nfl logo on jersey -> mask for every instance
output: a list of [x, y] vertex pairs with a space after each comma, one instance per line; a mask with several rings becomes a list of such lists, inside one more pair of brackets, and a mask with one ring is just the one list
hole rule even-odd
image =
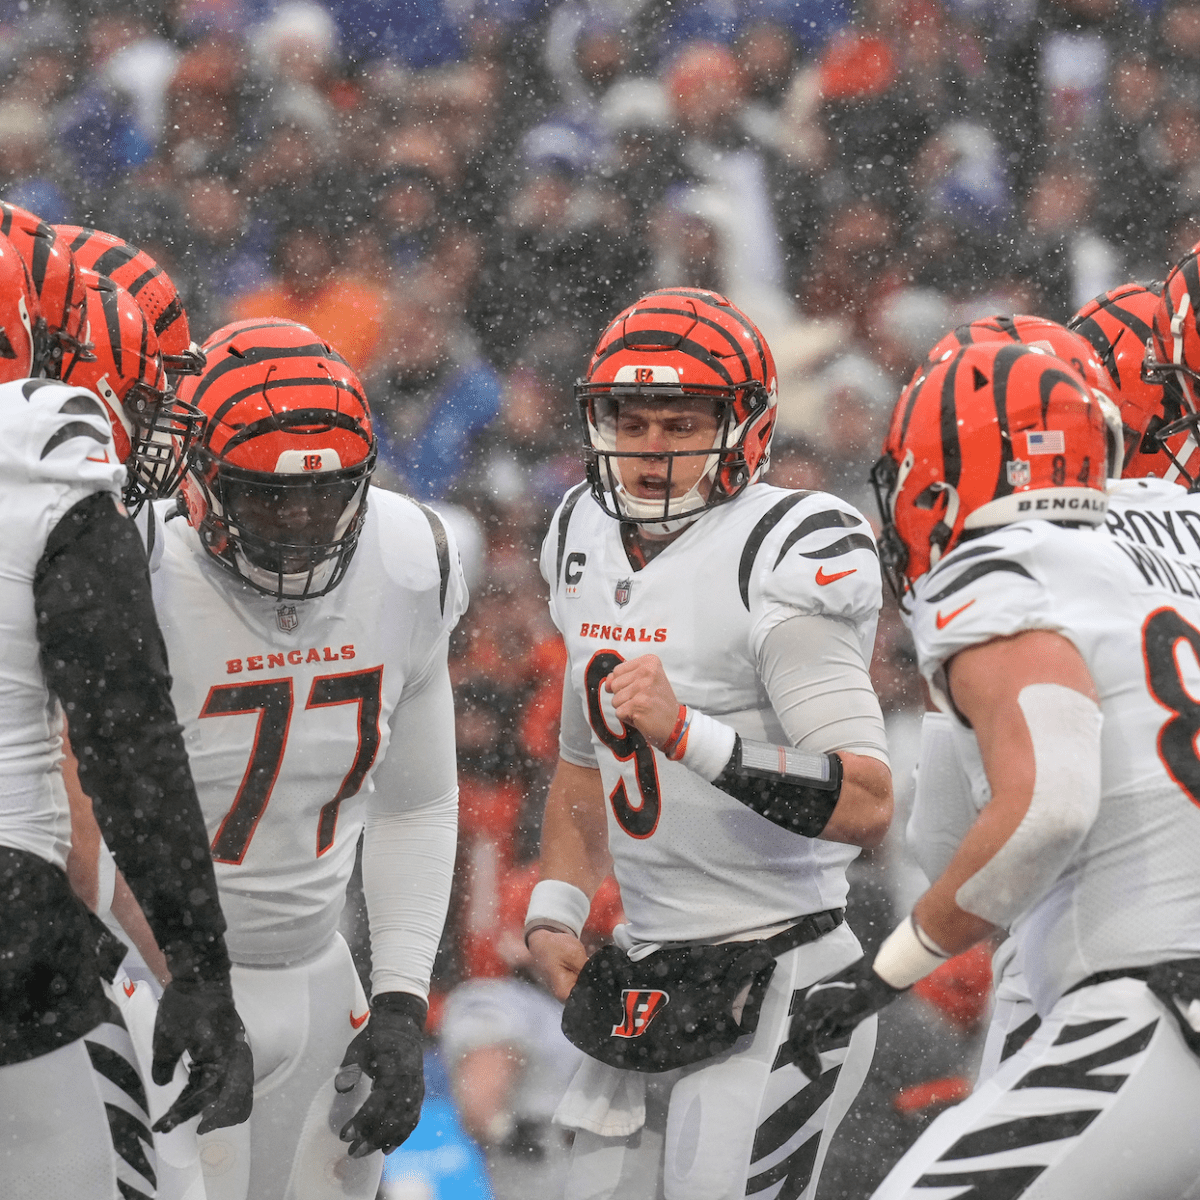
[[632, 583], [632, 579], [625, 579], [617, 583], [614, 594], [614, 598], [618, 607], [623, 607], [629, 603], [631, 597]]
[[277, 626], [284, 632], [292, 632], [299, 626], [299, 618], [296, 606], [292, 605], [279, 605], [276, 611]]

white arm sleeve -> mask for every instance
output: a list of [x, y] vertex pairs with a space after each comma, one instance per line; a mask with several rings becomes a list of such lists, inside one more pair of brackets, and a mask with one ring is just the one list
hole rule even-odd
[[448, 639], [444, 637], [423, 674], [407, 686], [391, 720], [391, 735], [385, 759], [376, 771], [364, 836], [363, 875], [371, 938], [373, 994], [399, 990], [427, 998], [433, 963], [447, 912], [456, 851], [458, 798], [455, 751], [453, 697], [445, 658]]
[[593, 769], [597, 768], [594, 743], [579, 697], [571, 686], [571, 669], [569, 661], [564, 672], [559, 741], [559, 753], [562, 758], [573, 765]]
[[1028, 808], [1020, 824], [993, 856], [958, 888], [955, 899], [961, 909], [1005, 929], [1050, 889], [1087, 835], [1098, 814], [1101, 795], [1101, 733], [1103, 717], [1099, 706], [1087, 696], [1060, 684], [1030, 684], [1017, 695], [1031, 737], [1035, 763], [1035, 782]]
[[959, 757], [951, 716], [943, 713], [927, 712], [923, 716], [920, 747], [912, 810], [906, 831], [908, 847], [930, 882], [940, 877], [978, 815], [979, 809], [973, 797], [970, 779]]
[[827, 753], [842, 749], [889, 763], [883, 714], [873, 688], [858, 636], [850, 623], [825, 615], [797, 615], [777, 625], [765, 636], [759, 656], [759, 673], [775, 711], [793, 745], [802, 750]]

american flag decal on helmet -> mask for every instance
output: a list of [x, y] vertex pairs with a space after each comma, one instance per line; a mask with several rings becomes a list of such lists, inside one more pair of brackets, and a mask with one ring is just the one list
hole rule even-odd
[[654, 1018], [669, 1003], [669, 994], [663, 991], [654, 989], [623, 989], [622, 998], [624, 1014], [622, 1022], [614, 1025], [611, 1032], [612, 1037], [633, 1038], [641, 1036]]

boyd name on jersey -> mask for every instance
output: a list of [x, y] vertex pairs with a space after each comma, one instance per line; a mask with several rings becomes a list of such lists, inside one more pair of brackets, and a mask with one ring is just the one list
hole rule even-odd
[[[556, 513], [542, 552], [541, 569], [550, 587], [551, 613], [567, 644], [569, 660], [560, 749], [566, 761], [600, 770], [608, 806], [609, 847], [633, 938], [650, 942], [714, 939], [745, 935], [808, 913], [841, 906], [846, 898], [845, 867], [859, 851], [852, 847], [803, 837], [782, 830], [657, 750], [617, 718], [602, 682], [618, 662], [651, 652], [659, 656], [679, 701], [720, 719], [747, 737], [785, 745], [788, 740], [759, 676], [758, 656], [770, 631], [791, 616], [828, 615], [852, 625], [866, 663], [870, 661], [881, 595], [877, 554], [868, 524], [852, 507], [825, 493], [791, 492], [758, 483], [734, 501], [709, 510], [639, 570], [631, 564], [618, 522], [606, 515], [581, 486], [568, 494]], [[817, 737], [802, 748], [826, 750]]]

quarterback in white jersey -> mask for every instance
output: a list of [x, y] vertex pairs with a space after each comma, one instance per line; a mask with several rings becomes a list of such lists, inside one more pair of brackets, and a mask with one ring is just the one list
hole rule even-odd
[[579, 937], [593, 893], [612, 862], [628, 921], [616, 934], [625, 965], [656, 973], [671, 946], [717, 949], [770, 937], [769, 983], [730, 998], [731, 1050], [679, 1060], [671, 1048], [646, 1075], [594, 1056], [585, 1060], [555, 1119], [576, 1129], [568, 1196], [698, 1198], [812, 1196], [831, 1135], [862, 1083], [873, 1046], [873, 1028], [839, 1044], [807, 1075], [797, 1068], [788, 1043], [793, 992], [859, 956], [858, 942], [842, 921], [848, 862], [885, 833], [892, 800], [881, 713], [867, 673], [880, 601], [879, 559], [868, 524], [854, 509], [828, 494], [784, 491], [756, 481], [766, 463], [774, 415], [774, 367], [762, 336], [745, 315], [716, 293], [678, 288], [651, 294], [618, 316], [602, 336], [578, 396], [588, 425], [589, 482], [569, 492], [553, 519], [540, 559], [554, 619], [568, 647], [558, 767], [543, 824], [541, 875], [527, 914], [526, 941], [556, 994], [568, 1003], [563, 1029], [572, 1037], [574, 1003], [600, 1006], [615, 1039], [649, 1039], [701, 983], [687, 972], [663, 990], [598, 992]]
[[[118, 350], [128, 369], [107, 379], [109, 409], [95, 392], [43, 379], [10, 378], [30, 369], [35, 334], [47, 335], [31, 281], [7, 240], [0, 236], [0, 331], [6, 352], [0, 372], [0, 509], [12, 534], [0, 548], [0, 777], [0, 893], [4, 918], [0, 944], [0, 1194], [18, 1200], [61, 1194], [84, 1198], [153, 1197], [157, 1183], [149, 1115], [130, 1037], [100, 983], [112, 973], [111, 939], [72, 893], [66, 877], [72, 826], [61, 764], [64, 711], [101, 828], [143, 908], [173, 974], [152, 1034], [154, 1070], [169, 1076], [183, 1050], [191, 1054], [191, 1081], [155, 1129], [166, 1129], [203, 1111], [205, 1128], [245, 1119], [250, 1107], [251, 1064], [232, 1001], [223, 921], [181, 735], [171, 705], [165, 655], [152, 608], [145, 558], [120, 500], [137, 495], [146, 463], [130, 446], [156, 427], [175, 431], [173, 398], [160, 386], [162, 369], [152, 331]], [[99, 329], [88, 362], [103, 374], [112, 348], [107, 327]], [[122, 305], [116, 291], [89, 289], [88, 303]], [[126, 384], [145, 375], [147, 385], [125, 411]], [[168, 454], [184, 453], [185, 443], [167, 435]]]
[[[181, 389], [209, 418], [198, 455], [183, 487], [188, 519], [167, 519], [152, 585], [174, 675], [173, 693], [206, 820], [233, 960], [233, 985], [256, 1057], [255, 1110], [248, 1125], [200, 1140], [208, 1200], [375, 1196], [386, 1151], [403, 1142], [417, 1122], [423, 1093], [421, 1043], [430, 975], [447, 908], [456, 841], [457, 794], [447, 637], [468, 602], [455, 544], [437, 515], [405, 498], [368, 487], [375, 454], [370, 418], [358, 380], [336, 352], [305, 327], [282, 321], [251, 321], [225, 327], [204, 343], [207, 366]], [[368, 1008], [348, 948], [337, 929], [360, 836], [364, 831], [363, 869], [371, 932], [373, 997]]]
[[1200, 847], [1200, 765], [1194, 746], [1200, 605], [1183, 560], [1107, 537], [1094, 529], [1104, 518], [1105, 422], [1097, 399], [1057, 360], [1019, 346], [969, 346], [925, 371], [902, 393], [875, 477], [884, 514], [884, 558], [900, 577], [923, 674], [939, 707], [973, 731], [991, 793], [937, 879], [874, 959], [809, 992], [800, 1014], [815, 1050], [929, 972], [945, 957], [1002, 928], [1011, 930], [1041, 1026], [970, 1098], [927, 1130], [879, 1188], [877, 1197], [926, 1196], [934, 1189], [1035, 1198], [1178, 1197], [1200, 1180], [1200, 1032], [1187, 1017], [1200, 995], [1200, 890], [1193, 864]]

